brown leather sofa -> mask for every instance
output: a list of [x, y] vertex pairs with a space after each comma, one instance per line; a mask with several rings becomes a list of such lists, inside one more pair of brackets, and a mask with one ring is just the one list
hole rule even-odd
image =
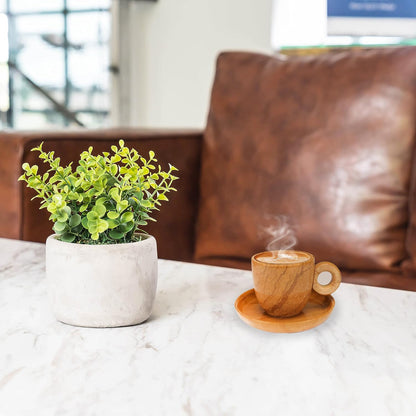
[[107, 151], [114, 142], [121, 138], [141, 152], [155, 151], [162, 165], [170, 162], [179, 168], [178, 190], [158, 214], [158, 222], [148, 226], [147, 231], [157, 237], [159, 257], [249, 269], [251, 254], [265, 249], [269, 241], [278, 234], [279, 218], [287, 218], [297, 237], [296, 248], [314, 253], [317, 259], [333, 261], [343, 270], [343, 281], [416, 291], [416, 47], [403, 47], [330, 53], [314, 57], [272, 57], [254, 53], [233, 52], [221, 54], [218, 61], [206, 131], [164, 131], [129, 129], [115, 129], [50, 132], [1, 132], [0, 137], [0, 237], [43, 242], [51, 231], [46, 212], [38, 210], [38, 201], [30, 201], [33, 192], [17, 181], [23, 162], [37, 163], [36, 155], [29, 150], [44, 140], [44, 149], [55, 150], [65, 164], [78, 159], [79, 153], [91, 144], [96, 152]]

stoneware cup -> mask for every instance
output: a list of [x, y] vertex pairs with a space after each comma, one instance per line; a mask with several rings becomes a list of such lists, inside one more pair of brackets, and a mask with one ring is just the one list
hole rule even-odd
[[[328, 295], [332, 293], [339, 287], [341, 280], [341, 274], [338, 268], [332, 263], [326, 261], [315, 264], [315, 257], [310, 253], [292, 250], [288, 250], [283, 253], [269, 251], [255, 254], [251, 260], [255, 294], [260, 305], [269, 315], [282, 318], [294, 316], [300, 313], [306, 305], [313, 290], [322, 295]], [[327, 285], [323, 285], [318, 282], [318, 275], [323, 272], [330, 272], [333, 278]]]

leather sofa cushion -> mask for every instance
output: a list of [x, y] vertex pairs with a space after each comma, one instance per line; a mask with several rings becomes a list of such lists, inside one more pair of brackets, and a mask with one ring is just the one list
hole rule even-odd
[[318, 260], [328, 260], [347, 270], [398, 272], [403, 261], [409, 257], [405, 244], [409, 215], [409, 192], [415, 133], [416, 103], [416, 48], [402, 47], [334, 52], [314, 57], [286, 58], [239, 52], [224, 53], [219, 55], [202, 155], [201, 192], [196, 241], [196, 261], [238, 267], [247, 264], [252, 254], [264, 250], [275, 232], [280, 216], [286, 216], [294, 228], [297, 239], [296, 249], [312, 252]]

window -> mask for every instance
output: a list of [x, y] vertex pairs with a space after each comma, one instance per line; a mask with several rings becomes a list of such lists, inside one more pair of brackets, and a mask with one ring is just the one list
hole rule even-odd
[[38, 3], [31, 0], [0, 0], [0, 123], [18, 129], [50, 128], [62, 126], [83, 125], [89, 127], [102, 126], [108, 124], [109, 106], [109, 57], [110, 19], [110, 0], [44, 0]]

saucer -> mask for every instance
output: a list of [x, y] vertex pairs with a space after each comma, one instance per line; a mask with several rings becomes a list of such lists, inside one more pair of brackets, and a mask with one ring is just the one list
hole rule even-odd
[[259, 304], [255, 294], [254, 289], [245, 292], [238, 297], [235, 302], [235, 309], [242, 320], [249, 325], [261, 330], [278, 333], [291, 333], [304, 331], [316, 327], [325, 321], [331, 313], [335, 304], [334, 298], [330, 295], [323, 296], [313, 291], [307, 304], [301, 313], [295, 316], [287, 318], [279, 318], [268, 315]]

